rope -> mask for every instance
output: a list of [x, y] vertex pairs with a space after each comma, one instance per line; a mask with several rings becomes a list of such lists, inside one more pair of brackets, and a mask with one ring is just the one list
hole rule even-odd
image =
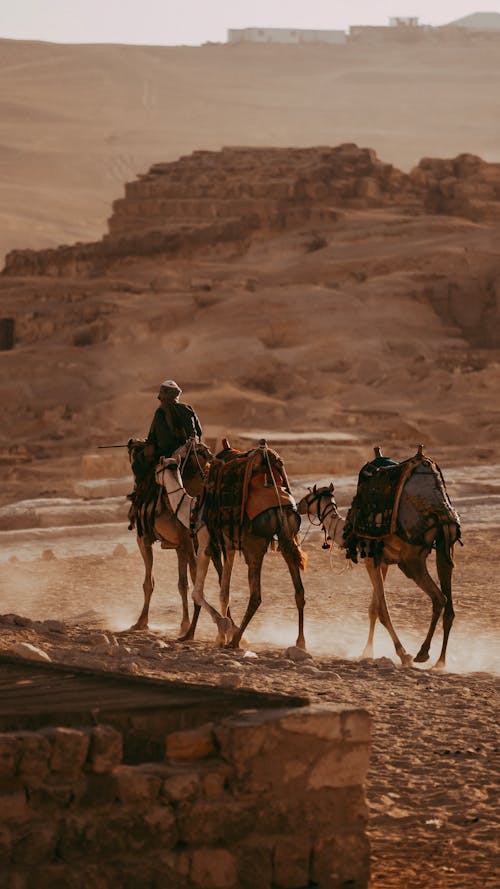
[[267, 445], [263, 445], [262, 448], [269, 470], [269, 473], [272, 479], [274, 488], [276, 493], [278, 507], [282, 524], [283, 524], [284, 512], [275, 478], [272, 469], [268, 453]]

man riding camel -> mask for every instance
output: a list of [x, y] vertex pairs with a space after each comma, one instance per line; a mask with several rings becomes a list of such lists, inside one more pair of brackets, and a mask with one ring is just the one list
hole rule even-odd
[[156, 410], [146, 442], [146, 454], [151, 456], [156, 463], [161, 456], [171, 456], [173, 452], [191, 437], [201, 440], [202, 429], [198, 418], [193, 408], [189, 405], [180, 402], [179, 397], [182, 391], [174, 380], [166, 380], [161, 383], [158, 396], [161, 406]]
[[154, 467], [162, 456], [170, 456], [190, 438], [200, 441], [202, 433], [202, 428], [194, 409], [189, 405], [179, 401], [182, 390], [174, 380], [165, 380], [160, 385], [158, 396], [161, 405], [155, 412], [148, 435], [144, 443], [130, 439], [129, 446], [135, 483], [134, 490], [128, 497], [132, 504], [129, 514], [129, 528], [133, 527], [139, 505], [149, 499], [151, 485], [154, 481]]
[[199, 420], [193, 408], [189, 405], [179, 401], [182, 390], [174, 380], [165, 380], [160, 385], [158, 396], [160, 405], [155, 412], [143, 450], [138, 451], [132, 465], [134, 474], [138, 480], [144, 475], [147, 469], [155, 465], [161, 456], [171, 456], [174, 451], [192, 437], [199, 441], [202, 435], [202, 428]]

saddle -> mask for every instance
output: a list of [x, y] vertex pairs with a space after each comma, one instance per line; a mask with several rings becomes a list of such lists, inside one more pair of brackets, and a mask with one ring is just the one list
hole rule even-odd
[[138, 537], [147, 537], [152, 540], [157, 539], [154, 530], [155, 517], [159, 506], [162, 513], [169, 511], [173, 514], [163, 487], [157, 483], [155, 475], [155, 468], [151, 467], [137, 483], [133, 493], [129, 496], [131, 503], [128, 514], [129, 530], [136, 528]]
[[459, 526], [459, 517], [449, 500], [443, 476], [438, 465], [423, 453], [420, 446], [416, 455], [399, 463], [381, 457], [380, 450], [376, 449], [377, 457], [363, 466], [359, 474], [357, 489], [347, 516], [344, 531], [344, 543], [346, 557], [357, 563], [358, 552], [362, 559], [367, 555], [378, 561], [383, 548], [383, 538], [390, 534], [396, 534], [411, 544], [421, 544], [427, 529], [433, 525], [454, 523]]
[[204, 487], [202, 504], [203, 516], [213, 536], [221, 547], [224, 548], [224, 536], [228, 537], [236, 548], [241, 548], [241, 534], [245, 520], [251, 521], [262, 512], [273, 507], [295, 507], [295, 501], [289, 490], [288, 481], [282, 460], [276, 452], [264, 446], [244, 452], [226, 446], [216, 456], [211, 464], [208, 477]]

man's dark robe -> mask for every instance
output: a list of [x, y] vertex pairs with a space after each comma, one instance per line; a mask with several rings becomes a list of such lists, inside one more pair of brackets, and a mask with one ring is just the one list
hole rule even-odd
[[201, 438], [202, 430], [199, 420], [193, 408], [189, 405], [177, 402], [168, 403], [166, 408], [160, 407], [156, 410], [147, 439], [146, 443], [154, 445], [156, 461], [162, 456], [169, 456], [190, 437], [194, 436]]

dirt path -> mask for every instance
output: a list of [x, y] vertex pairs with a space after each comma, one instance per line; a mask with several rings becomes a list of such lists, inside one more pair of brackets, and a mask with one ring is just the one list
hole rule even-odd
[[[23, 563], [3, 563], [0, 584], [1, 610], [26, 616], [21, 622], [7, 616], [0, 620], [0, 649], [9, 649], [15, 641], [31, 641], [57, 659], [164, 677], [289, 693], [308, 694], [311, 700], [345, 702], [365, 706], [373, 716], [373, 753], [367, 788], [371, 816], [372, 888], [397, 889], [491, 889], [499, 885], [494, 870], [499, 831], [498, 792], [498, 678], [499, 622], [493, 596], [500, 545], [495, 528], [468, 530], [464, 549], [458, 551], [455, 590], [457, 616], [449, 647], [449, 671], [442, 674], [420, 667], [401, 669], [394, 663], [390, 640], [382, 629], [377, 630], [375, 662], [357, 662], [367, 631], [368, 581], [362, 566], [351, 571], [319, 549], [320, 537], [311, 534], [304, 545], [310, 559], [306, 576], [306, 637], [311, 658], [297, 664], [285, 654], [296, 638], [296, 611], [288, 574], [279, 554], [268, 554], [264, 569], [264, 603], [246, 635], [247, 652], [220, 651], [213, 646], [214, 626], [203, 613], [196, 642], [185, 646], [174, 643], [180, 614], [173, 553], [157, 551], [157, 588], [152, 601], [150, 633], [132, 633], [127, 630], [140, 612], [142, 568], [139, 556], [120, 544], [114, 557], [45, 558]], [[409, 650], [417, 651], [430, 618], [430, 606], [425, 597], [393, 569], [389, 574], [389, 597], [396, 626]], [[236, 560], [234, 584], [234, 611], [238, 618], [246, 602], [246, 580], [243, 562]], [[210, 576], [206, 594], [216, 604], [215, 576]], [[440, 643], [440, 629], [430, 655], [436, 659]], [[113, 638], [118, 644], [103, 644], [103, 631]], [[65, 621], [55, 626], [42, 621]]]

